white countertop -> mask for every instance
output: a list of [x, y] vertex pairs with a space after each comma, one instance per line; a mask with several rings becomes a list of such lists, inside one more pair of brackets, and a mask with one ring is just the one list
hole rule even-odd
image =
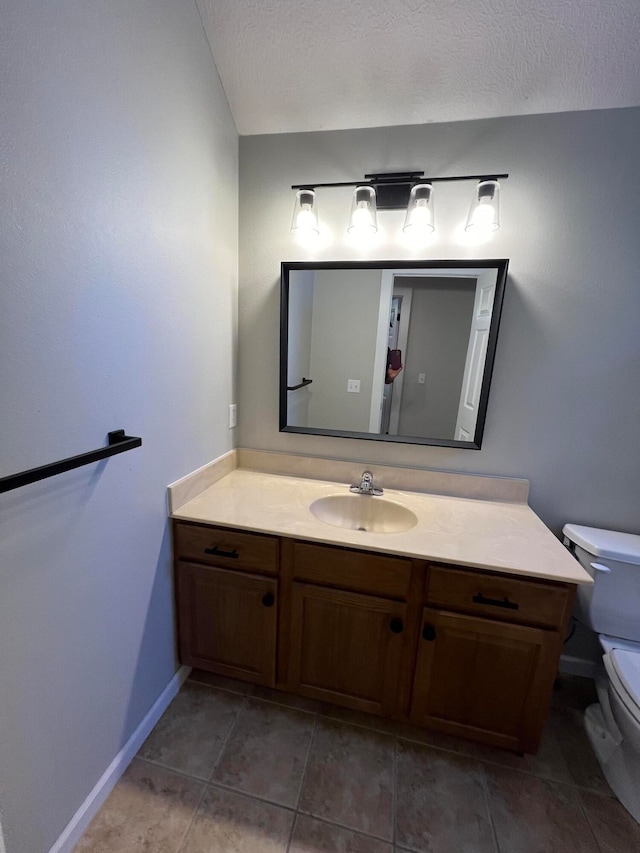
[[[401, 504], [416, 514], [419, 523], [411, 530], [397, 533], [377, 533], [349, 530], [327, 524], [315, 518], [309, 508], [313, 501], [323, 496], [349, 493], [347, 484], [263, 473], [236, 468], [173, 512], [172, 518], [379, 552], [495, 570], [513, 574], [578, 584], [592, 584], [591, 577], [526, 504], [452, 497], [389, 489], [385, 489], [384, 498]], [[361, 500], [377, 500], [374, 496]]]

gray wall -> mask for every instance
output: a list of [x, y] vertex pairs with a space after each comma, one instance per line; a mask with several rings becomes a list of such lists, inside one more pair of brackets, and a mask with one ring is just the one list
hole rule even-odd
[[[380, 306], [381, 274], [379, 270], [322, 270], [315, 273], [311, 346], [311, 376], [313, 380], [309, 410], [309, 427], [368, 432], [370, 415], [378, 318]], [[348, 379], [360, 380], [360, 392], [347, 392]]]
[[193, 0], [62, 0], [53, 4], [24, 0], [3, 5], [0, 35], [0, 431], [0, 477], [103, 445], [108, 430], [123, 428], [143, 438], [142, 449], [0, 496], [0, 804], [8, 853], [46, 853], [177, 670], [165, 485], [231, 448], [233, 433], [227, 429], [227, 408], [233, 397], [237, 299], [237, 136]]
[[[454, 439], [475, 298], [476, 279], [396, 278], [396, 286], [413, 288], [411, 310], [400, 411], [399, 434]], [[424, 385], [417, 382], [421, 373], [425, 374]]]
[[[640, 478], [637, 426], [640, 421], [640, 306], [638, 225], [640, 109], [623, 109], [405, 127], [249, 137], [241, 137], [240, 396], [242, 446], [330, 456], [376, 462], [530, 478], [530, 504], [556, 532], [567, 521], [639, 532], [638, 485]], [[381, 227], [377, 244], [367, 258], [510, 258], [510, 265], [482, 451], [472, 451], [278, 433], [278, 360], [279, 262], [285, 260], [363, 258], [345, 234], [351, 192], [349, 188], [318, 191], [319, 214], [334, 239], [314, 253], [295, 244], [289, 232], [293, 195], [289, 185], [309, 181], [358, 181], [366, 172], [395, 171], [408, 167], [423, 168], [434, 175], [509, 172], [502, 194], [502, 226], [491, 242], [475, 248], [464, 244], [461, 237], [473, 186], [462, 183], [438, 186], [436, 203], [437, 231], [430, 246], [418, 253], [396, 239], [403, 212], [379, 212]]]

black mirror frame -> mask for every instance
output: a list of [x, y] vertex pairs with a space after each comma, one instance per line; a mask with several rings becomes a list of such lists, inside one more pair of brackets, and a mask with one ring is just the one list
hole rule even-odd
[[[465, 259], [461, 260], [421, 260], [407, 261], [385, 260], [377, 261], [281, 262], [281, 318], [280, 353], [279, 431], [292, 433], [432, 446], [480, 450], [483, 434], [496, 349], [498, 332], [502, 310], [509, 260], [505, 259]], [[418, 436], [393, 435], [292, 426], [287, 426], [288, 336], [288, 324], [290, 273], [297, 270], [364, 269], [449, 269], [482, 268], [496, 268], [498, 272], [485, 363], [482, 386], [479, 402], [474, 440], [469, 442], [443, 439], [435, 439]]]

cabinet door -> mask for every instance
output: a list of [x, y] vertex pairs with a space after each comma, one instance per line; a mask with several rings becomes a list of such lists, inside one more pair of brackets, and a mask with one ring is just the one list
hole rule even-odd
[[182, 663], [246, 681], [272, 686], [275, 682], [276, 627], [277, 623], [277, 583], [276, 579], [181, 562], [177, 566], [177, 587], [179, 618], [180, 653]]
[[424, 608], [411, 711], [411, 721], [426, 727], [518, 751], [536, 752], [556, 672], [559, 638], [558, 632], [504, 623]]
[[288, 688], [302, 695], [381, 715], [393, 715], [396, 710], [406, 623], [406, 605], [381, 598], [295, 582], [293, 586]]

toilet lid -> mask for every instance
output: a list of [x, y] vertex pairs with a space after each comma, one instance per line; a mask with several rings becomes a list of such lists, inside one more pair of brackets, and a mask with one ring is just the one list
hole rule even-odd
[[602, 558], [610, 558], [622, 562], [640, 565], [640, 535], [624, 533], [574, 524], [566, 524], [563, 529], [563, 534], [570, 540], [585, 550], [590, 554]]
[[630, 713], [640, 722], [640, 653], [619, 649], [614, 649], [604, 656], [605, 667], [613, 684]]

